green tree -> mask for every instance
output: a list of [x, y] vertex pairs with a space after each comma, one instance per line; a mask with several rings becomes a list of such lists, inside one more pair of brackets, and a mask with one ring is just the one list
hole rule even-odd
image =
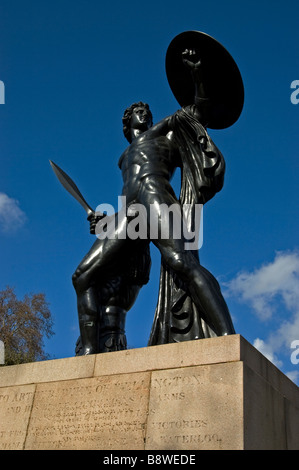
[[55, 333], [52, 331], [53, 321], [47, 302], [43, 293], [32, 294], [24, 296], [23, 300], [18, 300], [13, 287], [7, 287], [0, 292], [0, 340], [3, 341], [5, 348], [5, 365], [11, 365], [38, 361], [50, 358], [44, 351], [44, 345], [43, 340], [44, 336], [49, 338]]

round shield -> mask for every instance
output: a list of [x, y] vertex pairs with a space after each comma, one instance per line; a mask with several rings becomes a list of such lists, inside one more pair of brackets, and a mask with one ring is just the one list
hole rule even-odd
[[207, 127], [214, 129], [223, 129], [229, 127], [237, 121], [242, 111], [244, 100], [244, 90], [242, 78], [239, 70], [234, 60], [228, 52], [220, 43], [210, 36], [204, 33], [197, 31], [187, 31], [180, 34], [173, 39], [168, 48], [166, 56], [166, 72], [169, 84], [174, 95], [178, 102], [182, 106], [194, 104], [195, 92], [195, 87], [190, 70], [184, 65], [182, 53], [187, 49], [195, 51], [197, 58], [201, 60], [203, 86], [205, 90], [206, 95], [209, 99], [208, 114], [207, 119], [208, 123]]

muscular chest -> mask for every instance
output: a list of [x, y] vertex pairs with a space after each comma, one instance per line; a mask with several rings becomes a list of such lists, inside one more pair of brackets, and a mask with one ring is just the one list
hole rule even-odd
[[160, 162], [162, 163], [171, 165], [175, 163], [175, 149], [173, 143], [165, 136], [160, 136], [153, 139], [148, 138], [146, 139], [136, 139], [128, 148], [123, 155], [121, 165], [122, 170], [125, 170], [132, 165], [136, 165], [137, 164], [141, 166], [144, 164], [152, 164]]

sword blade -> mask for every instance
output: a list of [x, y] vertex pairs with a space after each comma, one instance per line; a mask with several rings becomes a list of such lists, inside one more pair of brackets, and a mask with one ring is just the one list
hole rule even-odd
[[89, 216], [95, 212], [93, 210], [86, 201], [76, 185], [72, 179], [56, 164], [52, 161], [50, 159], [50, 163], [53, 170], [56, 176], [64, 188], [78, 201], [85, 210]]

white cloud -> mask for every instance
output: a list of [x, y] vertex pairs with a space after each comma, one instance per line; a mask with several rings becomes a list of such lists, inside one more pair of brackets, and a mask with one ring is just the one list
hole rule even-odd
[[276, 309], [276, 303], [278, 295], [282, 299], [286, 307], [290, 310], [296, 309], [299, 304], [299, 253], [295, 251], [293, 252], [278, 252], [273, 262], [266, 264], [252, 272], [244, 272], [240, 273], [227, 285], [229, 295], [239, 296], [245, 302], [250, 304], [258, 315], [262, 321], [271, 318]]
[[258, 318], [262, 321], [267, 321], [267, 328], [269, 328], [269, 320], [276, 319], [280, 320], [280, 326], [274, 330], [268, 332], [266, 340], [256, 338], [253, 345], [264, 354], [270, 360], [279, 367], [283, 364], [278, 358], [278, 354], [284, 349], [285, 352], [291, 354], [290, 344], [294, 340], [299, 340], [299, 251], [287, 251], [285, 252], [277, 252], [274, 261], [266, 264], [257, 269], [252, 272], [244, 272], [240, 273], [225, 286], [228, 288], [227, 295], [232, 296], [251, 306]]
[[27, 219], [25, 213], [20, 209], [18, 201], [8, 196], [4, 193], [0, 192], [0, 231], [8, 233], [15, 232], [23, 226]]

